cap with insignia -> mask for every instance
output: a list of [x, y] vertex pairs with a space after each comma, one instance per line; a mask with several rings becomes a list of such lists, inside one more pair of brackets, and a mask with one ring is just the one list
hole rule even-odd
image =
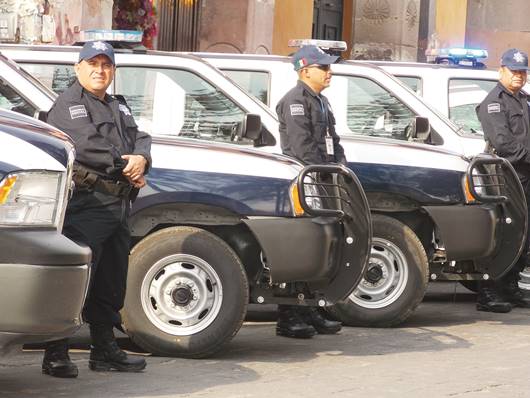
[[528, 65], [528, 55], [524, 52], [517, 49], [513, 48], [504, 52], [501, 58], [501, 66], [507, 67], [508, 69], [516, 71], [517, 70], [529, 70]]
[[338, 61], [339, 56], [332, 56], [326, 53], [318, 47], [314, 45], [305, 45], [300, 48], [292, 57], [292, 62], [296, 71], [310, 65], [329, 65], [334, 63]]
[[115, 64], [114, 49], [109, 43], [102, 41], [90, 41], [85, 43], [79, 54], [79, 63], [83, 60], [88, 60], [95, 57], [99, 55], [103, 55], [107, 56], [114, 66]]

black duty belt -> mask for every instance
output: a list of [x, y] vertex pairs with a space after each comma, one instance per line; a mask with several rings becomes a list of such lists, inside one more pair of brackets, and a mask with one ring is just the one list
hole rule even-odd
[[98, 178], [92, 188], [95, 191], [112, 195], [113, 196], [120, 197], [124, 198], [129, 196], [133, 188], [131, 184], [121, 181], [107, 180], [100, 178]]
[[78, 188], [99, 192], [122, 198], [128, 197], [133, 189], [133, 186], [127, 182], [106, 179], [82, 166], [76, 164], [74, 167], [74, 171], [73, 178], [74, 182]]

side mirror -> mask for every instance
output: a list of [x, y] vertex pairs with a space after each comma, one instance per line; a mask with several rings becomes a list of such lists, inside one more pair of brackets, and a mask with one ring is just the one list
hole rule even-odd
[[414, 141], [420, 141], [422, 142], [427, 141], [431, 133], [430, 128], [430, 124], [428, 118], [424, 117], [417, 116], [412, 121], [410, 127], [410, 132], [409, 137]]
[[259, 140], [261, 136], [262, 127], [260, 115], [254, 114], [246, 114], [245, 118], [241, 124], [238, 134], [240, 138], [246, 138], [255, 141]]

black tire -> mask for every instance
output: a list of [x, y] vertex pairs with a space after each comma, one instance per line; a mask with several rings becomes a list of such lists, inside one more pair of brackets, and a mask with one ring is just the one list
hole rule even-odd
[[396, 219], [387, 216], [372, 214], [373, 235], [372, 248], [367, 273], [352, 295], [347, 299], [329, 308], [332, 315], [348, 326], [381, 327], [390, 327], [398, 325], [404, 321], [413, 313], [424, 297], [428, 282], [428, 260], [422, 243], [411, 229]]
[[[149, 235], [137, 244], [131, 251], [127, 284], [127, 292], [122, 317], [125, 330], [134, 343], [147, 351], [157, 355], [191, 358], [201, 358], [210, 356], [223, 349], [239, 330], [245, 317], [249, 298], [247, 277], [240, 260], [231, 248], [222, 240], [213, 234], [201, 229], [192, 227], [170, 227]], [[180, 300], [180, 304], [176, 304], [176, 300]]]
[[475, 280], [462, 280], [464, 281], [460, 281], [460, 284], [464, 286], [467, 289], [475, 293], [477, 293], [479, 289], [479, 281]]

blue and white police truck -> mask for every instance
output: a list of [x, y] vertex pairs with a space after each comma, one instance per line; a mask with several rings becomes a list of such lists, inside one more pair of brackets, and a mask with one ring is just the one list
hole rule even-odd
[[61, 234], [62, 224], [71, 187], [71, 176], [74, 157], [73, 146], [69, 138], [59, 131], [35, 119], [0, 109], [0, 357], [23, 344], [62, 338], [72, 334], [82, 325], [81, 312], [88, 287], [91, 252], [87, 247], [80, 246]]
[[[183, 59], [189, 66], [183, 77], [190, 88], [199, 83], [196, 94], [191, 98], [176, 90], [174, 100], [188, 106], [178, 134], [153, 136], [152, 154], [153, 164], [148, 177], [148, 185], [141, 190], [133, 206], [130, 220], [133, 242], [130, 258], [125, 306], [122, 312], [124, 329], [139, 347], [157, 354], [190, 357], [207, 357], [224, 348], [241, 327], [249, 303], [280, 303], [327, 307], [349, 296], [362, 278], [367, 266], [371, 239], [371, 217], [366, 197], [358, 179], [350, 170], [342, 166], [303, 166], [295, 159], [250, 148], [275, 143], [275, 139], [261, 122], [261, 116], [242, 110], [201, 75], [201, 69], [210, 70], [229, 88], [232, 84], [215, 70], [202, 61], [189, 57]], [[26, 109], [28, 114], [43, 116], [36, 100], [47, 102], [45, 110], [53, 103], [43, 88], [42, 94], [32, 97], [18, 91], [16, 107]], [[178, 118], [184, 110], [175, 106], [163, 118]], [[159, 83], [171, 90], [176, 88], [163, 75]], [[134, 110], [138, 109], [141, 98], [129, 98]], [[22, 153], [14, 147], [10, 156], [22, 157]], [[26, 77], [21, 73], [15, 82], [5, 83], [14, 85]], [[262, 108], [249, 99], [258, 111]], [[152, 120], [139, 118], [144, 124]], [[161, 119], [155, 123], [164, 127]]]

